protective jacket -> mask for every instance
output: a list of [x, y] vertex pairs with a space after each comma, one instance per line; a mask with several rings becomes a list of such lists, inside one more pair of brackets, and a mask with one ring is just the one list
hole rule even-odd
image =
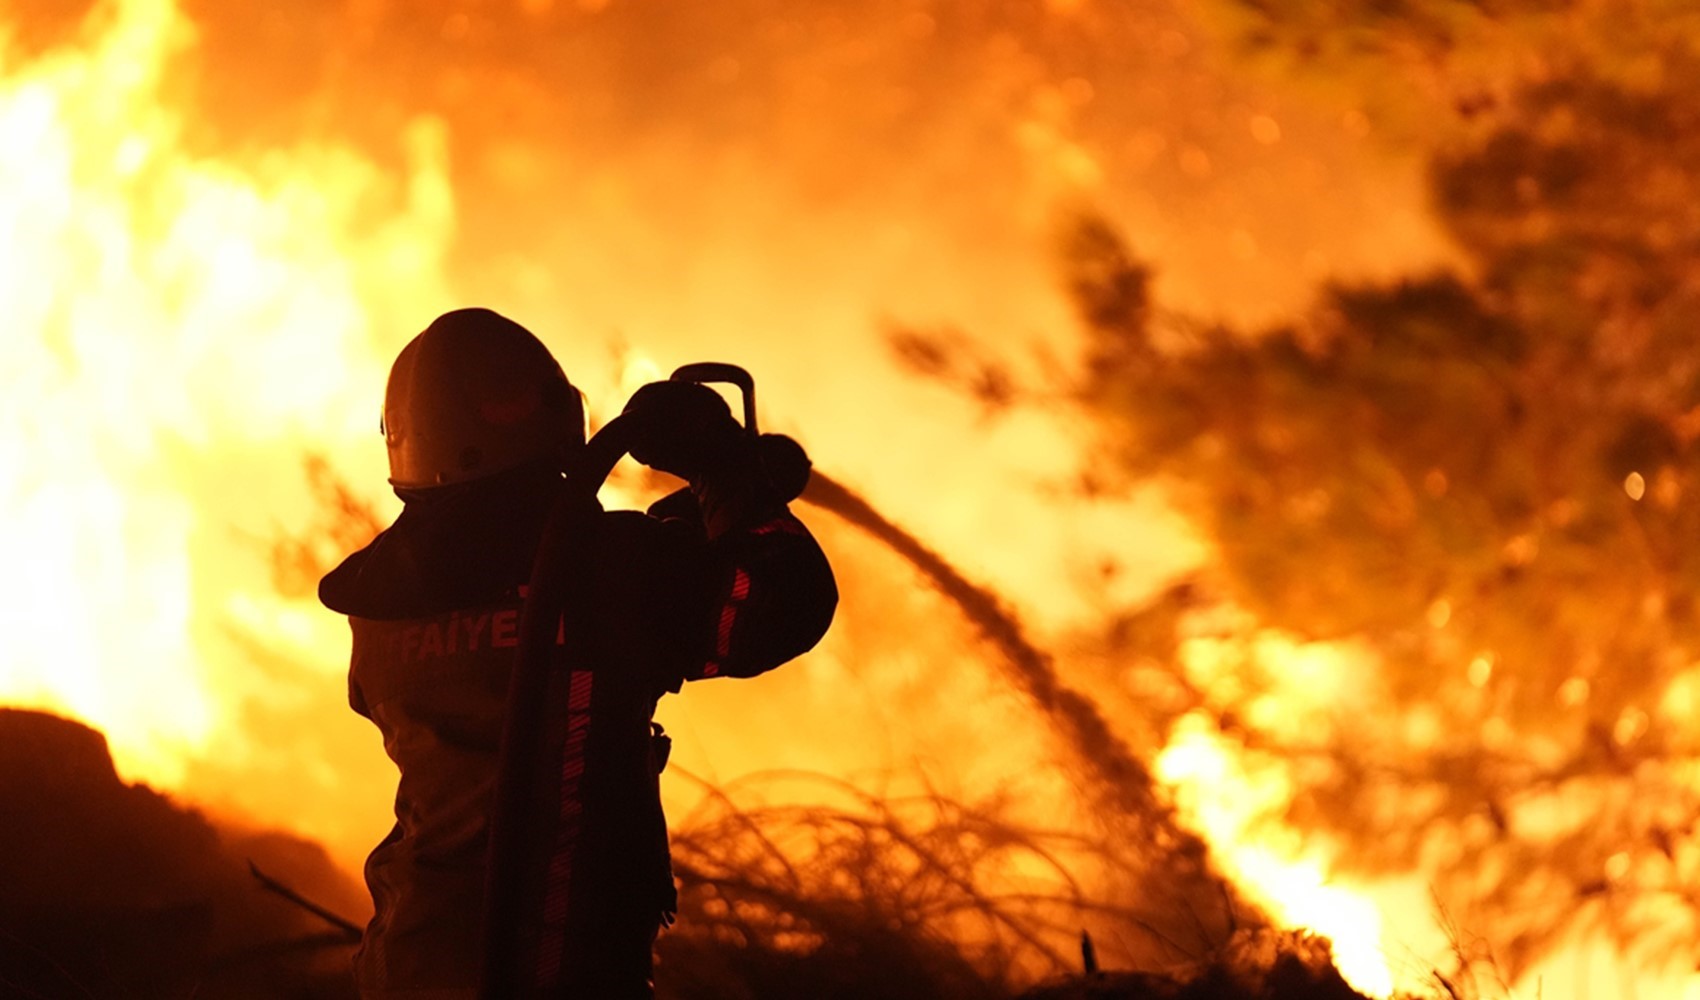
[[[827, 629], [837, 600], [830, 567], [811, 535], [745, 466], [723, 469], [649, 510], [599, 513], [580, 574], [590, 607], [569, 608], [557, 638], [542, 751], [531, 765], [523, 847], [530, 894], [522, 899], [523, 952], [541, 996], [566, 982], [586, 996], [646, 996], [651, 942], [674, 904], [651, 718], [659, 697], [694, 679], [761, 674], [809, 649]], [[370, 855], [365, 872], [376, 910], [355, 961], [363, 997], [432, 1000], [473, 996], [479, 979], [489, 823], [506, 700], [525, 588], [549, 508], [563, 482], [553, 470], [532, 465], [486, 480], [409, 495], [398, 521], [321, 581], [321, 601], [349, 617], [354, 638], [348, 688], [352, 708], [375, 723], [399, 772], [394, 829]]]

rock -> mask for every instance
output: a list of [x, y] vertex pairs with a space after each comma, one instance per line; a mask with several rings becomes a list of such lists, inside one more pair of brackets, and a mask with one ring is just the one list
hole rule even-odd
[[40, 712], [0, 708], [0, 981], [23, 996], [228, 997], [351, 997], [346, 948], [322, 948], [328, 926], [262, 889], [247, 871], [247, 859], [279, 858], [279, 867], [324, 886], [348, 883], [320, 848], [292, 837], [225, 829], [149, 788], [120, 781], [102, 734], [82, 724]]

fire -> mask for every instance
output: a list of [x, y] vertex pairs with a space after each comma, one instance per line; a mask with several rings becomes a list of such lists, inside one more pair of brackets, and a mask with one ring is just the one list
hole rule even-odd
[[[1173, 791], [1184, 816], [1207, 836], [1231, 876], [1287, 926], [1309, 929], [1331, 940], [1338, 969], [1351, 985], [1370, 996], [1389, 997], [1395, 988], [1380, 911], [1371, 897], [1330, 877], [1331, 861], [1326, 845], [1303, 838], [1280, 822], [1280, 813], [1293, 798], [1293, 788], [1278, 764], [1258, 764], [1205, 714], [1196, 711], [1180, 720], [1154, 765], [1159, 779]], [[1351, 652], [1322, 645], [1304, 646], [1277, 635], [1263, 635], [1253, 642], [1252, 655], [1274, 667], [1282, 687], [1265, 702], [1257, 722], [1263, 729], [1274, 723], [1299, 730], [1312, 722], [1305, 717], [1340, 696], [1355, 663]], [[1215, 675], [1220, 662], [1240, 653], [1231, 641], [1201, 637], [1190, 640], [1182, 654], [1191, 674], [1207, 686], [1226, 679]]]
[[231, 628], [253, 628], [279, 647], [323, 648], [325, 626], [281, 602], [254, 567], [263, 562], [263, 539], [300, 495], [299, 455], [310, 448], [345, 454], [370, 431], [350, 418], [365, 413], [385, 363], [370, 336], [376, 311], [414, 288], [439, 288], [437, 261], [453, 224], [438, 132], [426, 121], [413, 134], [414, 172], [400, 183], [346, 148], [322, 147], [278, 151], [248, 164], [199, 155], [186, 148], [184, 123], [160, 100], [165, 67], [193, 38], [189, 24], [169, 0], [123, 0], [92, 13], [82, 43], [25, 63], [7, 51], [0, 88], [0, 129], [9, 149], [0, 167], [0, 291], [10, 331], [0, 342], [0, 455], [9, 474], [0, 486], [0, 558], [10, 569], [0, 600], [0, 626], [10, 638], [0, 664], [0, 694], [7, 703], [60, 710], [103, 728], [127, 777], [180, 785], [191, 756], [240, 750], [229, 709], [233, 692], [255, 688], [258, 672], [229, 641]]
[[1387, 959], [1380, 911], [1373, 900], [1329, 878], [1330, 860], [1315, 842], [1306, 843], [1271, 819], [1292, 795], [1280, 775], [1250, 771], [1235, 746], [1203, 718], [1195, 715], [1185, 718], [1157, 760], [1157, 774], [1174, 792], [1187, 820], [1207, 835], [1229, 874], [1284, 925], [1307, 929], [1330, 939], [1341, 975], [1358, 991], [1383, 999], [1393, 994], [1394, 982]]
[[[197, 28], [171, 0], [110, 0], [95, 7], [74, 43], [25, 59], [15, 45], [0, 45], [0, 292], [10, 330], [0, 340], [0, 566], [0, 703], [56, 709], [102, 728], [125, 775], [321, 839], [350, 864], [381, 833], [387, 772], [372, 736], [337, 704], [348, 637], [340, 620], [273, 586], [266, 542], [311, 512], [300, 458], [317, 453], [383, 506], [376, 400], [393, 350], [437, 310], [486, 298], [450, 277], [462, 195], [450, 181], [448, 122], [421, 114], [406, 124], [401, 172], [348, 143], [320, 139], [242, 155], [203, 150], [168, 94], [169, 67], [196, 45]], [[1189, 242], [1196, 221], [1244, 210], [1162, 211], [1238, 157], [1208, 152], [1157, 113], [1193, 123], [1184, 101], [1152, 98], [1152, 123], [1108, 155], [1077, 123], [1108, 112], [1117, 90], [1069, 75], [997, 138], [1037, 164], [1034, 177], [954, 148], [941, 157], [952, 200], [919, 182], [888, 218], [841, 193], [865, 168], [819, 128], [797, 144], [833, 167], [795, 190], [751, 172], [751, 151], [702, 158], [727, 197], [710, 211], [677, 178], [673, 140], [612, 166], [574, 162], [576, 187], [550, 208], [577, 211], [571, 255], [494, 257], [546, 323], [637, 340], [590, 402], [605, 419], [631, 390], [679, 362], [744, 351], [760, 355], [766, 411], [808, 421], [811, 447], [903, 520], [1058, 633], [1101, 608], [1044, 551], [1092, 544], [1170, 571], [1199, 557], [1149, 502], [1058, 513], [1062, 501], [1003, 486], [1059, 479], [1074, 467], [1072, 430], [1020, 415], [997, 425], [916, 421], [917, 407], [946, 406], [882, 368], [868, 310], [953, 319], [1013, 336], [1065, 325], [1038, 261], [1013, 253], [1040, 224], [1054, 197], [1105, 192], [1131, 169], [1151, 182], [1128, 210], [1178, 264], [1166, 298], [1260, 316], [1275, 288], [1304, 291], [1283, 251], [1314, 274], [1329, 254], [1379, 272], [1433, 253], [1413, 181], [1357, 175], [1358, 153], [1331, 153], [1238, 196], [1278, 206], [1349, 172], [1354, 182], [1322, 204], [1234, 223], [1226, 245]], [[1042, 751], [1040, 730], [991, 678], [960, 667], [971, 637], [884, 593], [913, 629], [880, 637], [889, 678], [870, 680], [842, 638], [804, 672], [761, 681], [760, 695], [712, 687], [680, 706], [679, 760], [713, 777], [737, 777], [765, 749], [795, 741], [796, 722], [749, 714], [750, 699], [771, 696], [830, 736], [786, 762], [848, 773], [871, 766], [868, 731], [918, 757], [976, 756], [960, 770], [989, 786]], [[1281, 920], [1331, 937], [1343, 972], [1360, 991], [1386, 997], [1399, 985], [1386, 955], [1410, 933], [1362, 887], [1333, 876], [1328, 844], [1301, 841], [1277, 820], [1293, 787], [1208, 717], [1194, 714], [1175, 729], [1154, 767], [1233, 877]], [[1296, 732], [1354, 689], [1354, 652], [1261, 637], [1255, 648], [1287, 682], [1251, 708], [1262, 731]], [[1293, 149], [1323, 128], [1294, 109], [1268, 112], [1235, 105], [1259, 154]], [[537, 151], [513, 143], [491, 152], [492, 173], [527, 179], [548, 174]], [[1010, 56], [992, 100], [936, 102], [954, 108], [1000, 108], [1038, 66]], [[665, 295], [617, 270], [619, 251], [641, 259], [682, 291]], [[1188, 669], [1208, 690], [1221, 648], [1198, 638], [1184, 648]], [[1316, 249], [1294, 219], [1315, 211], [1353, 234]], [[594, 350], [539, 326], [581, 383]], [[965, 163], [1001, 178], [980, 201], [956, 200]], [[477, 36], [477, 23], [460, 13], [442, 27], [446, 42]], [[1692, 717], [1694, 692], [1674, 690], [1661, 711]], [[818, 224], [798, 225], [797, 209], [837, 198]], [[717, 87], [740, 78], [738, 59], [715, 60]], [[1589, 681], [1576, 677], [1560, 691], [1567, 703], [1589, 699]], [[803, 103], [784, 122], [838, 121]], [[921, 720], [875, 716], [883, 696]], [[832, 88], [810, 75], [805, 93], [825, 107]], [[569, 308], [543, 292], [553, 279], [575, 292]], [[1495, 676], [1487, 657], [1467, 667], [1479, 687]], [[1054, 10], [1089, 19], [1093, 4], [1057, 3]], [[1390, 227], [1359, 223], [1388, 202]], [[629, 219], [648, 198], [661, 205], [641, 223]], [[953, 256], [965, 231], [979, 256]], [[1443, 601], [1430, 610], [1438, 628], [1453, 612]], [[552, 4], [523, 3], [526, 16], [545, 16]], [[1655, 491], [1633, 473], [1623, 489]], [[581, 2], [586, 18], [610, 5]]]

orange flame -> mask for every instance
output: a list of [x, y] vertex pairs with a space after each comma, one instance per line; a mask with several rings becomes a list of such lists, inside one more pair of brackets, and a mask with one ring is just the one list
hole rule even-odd
[[[401, 184], [348, 149], [320, 147], [275, 152], [251, 164], [195, 156], [182, 149], [182, 122], [159, 101], [163, 70], [192, 32], [169, 0], [124, 0], [91, 14], [84, 44], [22, 65], [9, 53], [0, 87], [0, 129], [10, 153], [0, 165], [0, 295], [12, 333], [0, 340], [0, 454], [9, 473], [0, 495], [0, 557], [11, 570], [0, 599], [0, 622], [14, 638], [0, 664], [0, 691], [9, 703], [63, 710], [105, 730], [125, 775], [174, 786], [191, 756], [234, 746], [219, 705], [257, 680], [223, 633], [235, 621], [285, 646], [324, 650], [333, 626], [279, 600], [255, 570], [261, 553], [241, 557], [300, 497], [298, 454], [309, 447], [348, 454], [369, 428], [352, 426], [348, 414], [367, 413], [384, 364], [368, 336], [375, 312], [413, 289], [440, 287], [437, 263], [453, 224], [438, 127], [421, 120], [412, 133], [413, 173]], [[373, 200], [390, 200], [392, 211], [372, 218]]]
[[1391, 995], [1395, 984], [1385, 953], [1381, 915], [1372, 899], [1329, 877], [1330, 861], [1315, 842], [1303, 843], [1296, 833], [1269, 821], [1291, 797], [1291, 789], [1278, 774], [1250, 774], [1235, 747], [1199, 715], [1185, 718], [1157, 761], [1157, 774], [1176, 794], [1184, 816], [1207, 836], [1230, 876], [1286, 926], [1308, 929], [1331, 940], [1337, 967], [1355, 989], [1380, 999]]
[[[243, 732], [242, 703], [299, 699], [301, 686], [267, 658], [307, 666], [316, 685], [338, 688], [347, 639], [342, 622], [272, 588], [261, 541], [308, 508], [297, 459], [316, 451], [363, 483], [382, 462], [374, 426], [384, 371], [402, 332], [455, 301], [445, 262], [457, 224], [444, 123], [421, 116], [407, 130], [408, 169], [399, 177], [351, 146], [317, 142], [240, 158], [193, 151], [162, 87], [169, 63], [192, 44], [195, 29], [171, 0], [108, 0], [90, 15], [78, 43], [26, 62], [13, 45], [0, 50], [0, 294], [10, 331], [0, 342], [0, 563], [10, 570], [0, 589], [0, 703], [58, 709], [104, 729], [125, 777], [183, 789], [196, 763], [216, 756], [236, 772], [271, 759], [328, 769], [327, 760], [295, 757], [289, 734]], [[992, 534], [1009, 543], [977, 552], [975, 570], [1020, 593], [1054, 624], [1084, 612], [1055, 596], [1064, 570], [1036, 567], [1030, 550], [1075, 544], [1093, 529], [1151, 560], [1151, 538], [1127, 542], [1129, 510], [1152, 522], [1170, 517], [1142, 501], [1070, 522], [1028, 498], [988, 500], [981, 482], [949, 493], [944, 481], [992, 456], [1008, 480], [1055, 476], [1068, 467], [1067, 430], [1020, 418], [979, 439], [976, 428], [918, 429], [906, 414], [869, 414], [869, 399], [890, 387], [855, 386], [818, 405], [840, 418], [821, 437], [875, 484], [879, 499], [911, 493], [903, 516], [960, 549]], [[1205, 718], [1189, 718], [1156, 761], [1161, 776], [1247, 889], [1284, 919], [1332, 937], [1345, 974], [1361, 990], [1383, 997], [1398, 985], [1385, 954], [1411, 927], [1384, 927], [1367, 888], [1332, 879], [1325, 845], [1300, 844], [1272, 818], [1292, 793], [1278, 773], [1260, 771]], [[1071, 131], [1071, 119], [1098, 98], [1084, 79], [1046, 89], [1012, 138], [1039, 166], [1036, 186], [1050, 197], [1103, 183], [1106, 167]], [[1348, 688], [1345, 652], [1265, 638], [1262, 651], [1298, 679], [1268, 710], [1293, 716]], [[963, 771], [992, 785], [998, 768], [1037, 754], [1038, 741], [984, 676], [954, 686], [1004, 744]], [[866, 683], [832, 648], [806, 681], [779, 677], [764, 686], [823, 716], [844, 745], [855, 735], [839, 694]], [[343, 845], [371, 842], [370, 815], [344, 821], [261, 789], [238, 803], [270, 821]], [[925, 310], [1009, 309], [1008, 275], [1033, 269], [1026, 260], [988, 266], [974, 287], [911, 298]], [[1171, 154], [1187, 177], [1210, 175], [1212, 159], [1192, 143], [1173, 151], [1151, 131], [1126, 144], [1125, 159], [1142, 162]], [[914, 650], [893, 659], [900, 686], [942, 703], [937, 663]], [[1203, 303], [1241, 279], [1205, 252], [1180, 289]], [[738, 720], [748, 696], [712, 689], [678, 711]], [[794, 286], [843, 249], [831, 233], [817, 244], [799, 239]], [[731, 328], [772, 311], [738, 289], [715, 292]], [[611, 387], [627, 391], [663, 372], [653, 361], [632, 353]], [[1261, 113], [1248, 118], [1258, 144], [1291, 144], [1298, 132]], [[924, 244], [927, 220], [902, 219], [886, 227], [890, 247]], [[1402, 243], [1432, 242], [1414, 207], [1394, 212]], [[1390, 266], [1372, 226], [1344, 242], [1379, 267]], [[848, 306], [814, 330], [843, 335], [864, 320]], [[686, 305], [650, 305], [652, 327], [675, 326]], [[1019, 504], [1034, 527], [1021, 543], [1002, 530]], [[1232, 245], [1248, 262], [1261, 253], [1248, 231], [1236, 229]], [[792, 291], [791, 315], [814, 317], [821, 302]], [[624, 207], [624, 188], [604, 178], [595, 197]], [[903, 457], [889, 454], [899, 433], [927, 439]], [[1187, 653], [1207, 672], [1210, 646], [1198, 640]], [[1084, 17], [1091, 4], [1058, 0], [1054, 10]], [[877, 363], [846, 351], [865, 380]], [[578, 261], [589, 285], [606, 272]], [[713, 267], [703, 284], [732, 285]], [[1030, 315], [1061, 322], [1053, 304]], [[686, 724], [680, 754], [697, 752]], [[1175, 243], [1190, 222], [1163, 229]], [[381, 813], [382, 795], [359, 791]], [[740, 720], [745, 736], [764, 723]]]

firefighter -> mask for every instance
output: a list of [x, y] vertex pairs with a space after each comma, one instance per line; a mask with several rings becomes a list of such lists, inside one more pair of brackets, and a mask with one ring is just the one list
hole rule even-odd
[[[392, 484], [405, 506], [393, 524], [321, 580], [321, 602], [349, 618], [353, 636], [348, 688], [352, 709], [375, 723], [399, 774], [394, 827], [371, 854], [364, 870], [376, 910], [354, 961], [358, 987], [366, 1000], [459, 1000], [479, 994], [486, 916], [492, 802], [525, 591], [548, 514], [585, 442], [581, 398], [542, 343], [520, 325], [486, 309], [464, 309], [442, 315], [402, 350], [389, 376], [382, 413]], [[566, 570], [579, 585], [556, 638], [537, 759], [519, 762], [529, 795], [514, 849], [523, 878], [496, 915], [513, 933], [513, 993], [615, 999], [651, 997], [653, 938], [677, 908], [657, 784], [666, 744], [651, 737], [656, 700], [691, 680], [759, 675], [813, 647], [831, 620], [837, 597], [831, 570], [817, 543], [771, 487], [755, 445], [714, 390], [687, 382], [647, 385], [633, 397], [624, 414], [634, 458], [690, 484], [644, 512], [594, 510], [591, 533]]]

